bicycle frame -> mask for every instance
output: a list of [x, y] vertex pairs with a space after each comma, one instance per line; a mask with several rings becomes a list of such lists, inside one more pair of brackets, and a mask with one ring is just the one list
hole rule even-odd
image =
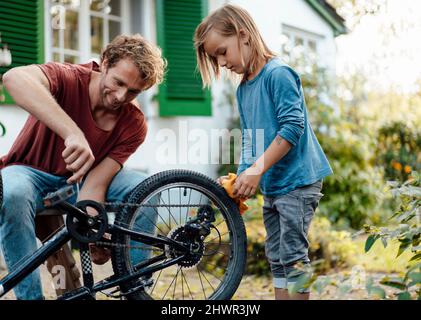
[[[94, 284], [92, 273], [86, 277], [87, 273], [83, 270], [83, 287], [71, 291], [58, 298], [65, 300], [72, 300], [81, 298], [92, 297], [97, 292], [121, 285], [122, 283], [130, 281], [163, 269], [175, 264], [185, 256], [183, 255], [168, 260], [164, 251], [163, 254], [146, 260], [135, 266], [135, 272], [131, 274], [120, 277], [114, 275]], [[22, 280], [39, 266], [71, 239], [73, 238], [65, 225], [57, 231], [39, 248], [34, 253], [31, 257], [27, 259], [13, 271], [7, 274], [4, 278], [0, 280], [0, 298], [8, 292]], [[167, 245], [171, 246], [182, 252], [189, 252], [188, 248], [178, 242], [163, 236], [154, 236], [141, 232], [134, 231], [118, 225], [113, 225], [108, 227], [107, 231], [121, 233], [130, 235], [132, 240], [137, 240], [143, 243], [162, 249]], [[76, 216], [80, 215], [81, 210], [65, 201], [54, 206], [64, 213]], [[156, 263], [163, 260], [167, 261], [157, 264]], [[88, 249], [87, 244], [84, 244], [87, 251]], [[81, 251], [84, 246], [81, 245]], [[82, 269], [84, 269], [83, 262]]]

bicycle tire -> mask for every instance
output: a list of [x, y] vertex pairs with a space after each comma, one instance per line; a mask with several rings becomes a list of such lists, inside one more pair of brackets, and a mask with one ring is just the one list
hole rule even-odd
[[[212, 288], [213, 292], [207, 296], [203, 287], [202, 279], [200, 279], [203, 288], [204, 299], [217, 300], [226, 300], [231, 299], [240, 284], [246, 265], [246, 252], [247, 240], [245, 227], [237, 205], [226, 193], [224, 189], [213, 180], [203, 174], [188, 170], [168, 170], [156, 174], [147, 179], [143, 182], [133, 191], [129, 197], [128, 202], [131, 203], [141, 204], [151, 194], [175, 183], [178, 184], [192, 186], [202, 190], [206, 189], [210, 198], [219, 202], [220, 206], [220, 216], [227, 229], [226, 234], [229, 234], [230, 246], [230, 255], [227, 259], [227, 272], [223, 275], [223, 279], [216, 289]], [[117, 276], [123, 276], [133, 272], [133, 267], [128, 249], [122, 246], [115, 246], [112, 251], [112, 264], [114, 272]], [[126, 207], [117, 214], [115, 223], [126, 226], [132, 226], [135, 218], [136, 208]], [[154, 298], [149, 293], [144, 290], [140, 290], [127, 295], [125, 299], [132, 300], [149, 300]], [[113, 235], [113, 242], [118, 243], [129, 243], [130, 237], [120, 233]], [[128, 292], [131, 288], [135, 287], [138, 280], [120, 286], [121, 291]], [[197, 299], [192, 294], [190, 287], [188, 287], [192, 299]], [[199, 268], [201, 261], [197, 267], [199, 276], [201, 272]], [[219, 240], [221, 240], [221, 234], [218, 230]], [[177, 283], [178, 271], [175, 282]], [[187, 287], [188, 286], [186, 277], [185, 279]], [[174, 285], [174, 292], [177, 290]], [[183, 278], [181, 280], [183, 286]]]

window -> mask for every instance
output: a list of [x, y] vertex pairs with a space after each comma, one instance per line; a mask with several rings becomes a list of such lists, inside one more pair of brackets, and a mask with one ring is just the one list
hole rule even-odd
[[80, 6], [69, 0], [51, 0], [51, 7], [50, 11], [52, 24], [52, 57], [54, 61], [61, 62], [79, 63], [80, 60], [78, 27], [79, 23], [79, 18]]
[[99, 61], [101, 50], [114, 38], [121, 33], [121, 1], [117, 0], [106, 1], [102, 0], [93, 0], [90, 6], [91, 43], [91, 52], [93, 57], [98, 61]]
[[50, 18], [51, 28], [46, 28], [46, 37], [51, 36], [51, 43], [47, 47], [47, 60], [51, 60], [59, 62], [83, 63], [89, 60], [95, 60], [99, 63], [101, 51], [115, 36], [122, 33], [124, 21], [129, 19], [122, 19], [122, 14], [129, 4], [129, 0], [46, 0], [48, 13]]
[[323, 39], [323, 36], [297, 28], [288, 25], [282, 24], [281, 46], [282, 46], [281, 50], [284, 54], [289, 55], [293, 49], [297, 48], [305, 51], [306, 52], [311, 52], [317, 55], [319, 52], [319, 47], [320, 43]]

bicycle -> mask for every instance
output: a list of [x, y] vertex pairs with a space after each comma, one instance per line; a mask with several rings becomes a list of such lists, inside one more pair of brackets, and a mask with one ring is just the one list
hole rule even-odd
[[[101, 203], [89, 200], [80, 201], [73, 205], [66, 201], [75, 193], [73, 186], [68, 186], [47, 195], [44, 199], [45, 208], [58, 208], [61, 214], [67, 215], [65, 225], [54, 233], [36, 252], [19, 263], [17, 267], [0, 280], [0, 297], [4, 295], [60, 248], [72, 239], [79, 243], [83, 286], [57, 297], [61, 300], [95, 299], [98, 291], [112, 298], [132, 300], [157, 299], [196, 299], [223, 300], [232, 298], [241, 281], [246, 266], [246, 237], [245, 226], [236, 204], [216, 182], [203, 174], [187, 170], [170, 170], [158, 173], [148, 178], [136, 187], [124, 203]], [[96, 283], [93, 279], [92, 263], [89, 251], [89, 243], [111, 249], [111, 261], [114, 274]], [[2, 203], [2, 182], [0, 173], [0, 206]], [[88, 211], [95, 211], [96, 215], [88, 214]]]

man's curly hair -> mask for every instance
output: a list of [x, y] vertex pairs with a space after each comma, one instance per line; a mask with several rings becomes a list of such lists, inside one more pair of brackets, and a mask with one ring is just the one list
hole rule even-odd
[[106, 61], [107, 68], [111, 68], [117, 64], [121, 59], [130, 58], [137, 67], [146, 85], [144, 90], [148, 89], [155, 84], [159, 84], [163, 81], [167, 62], [162, 56], [161, 49], [146, 40], [139, 34], [132, 35], [119, 35], [112, 40], [103, 51], [101, 55], [101, 62]]

